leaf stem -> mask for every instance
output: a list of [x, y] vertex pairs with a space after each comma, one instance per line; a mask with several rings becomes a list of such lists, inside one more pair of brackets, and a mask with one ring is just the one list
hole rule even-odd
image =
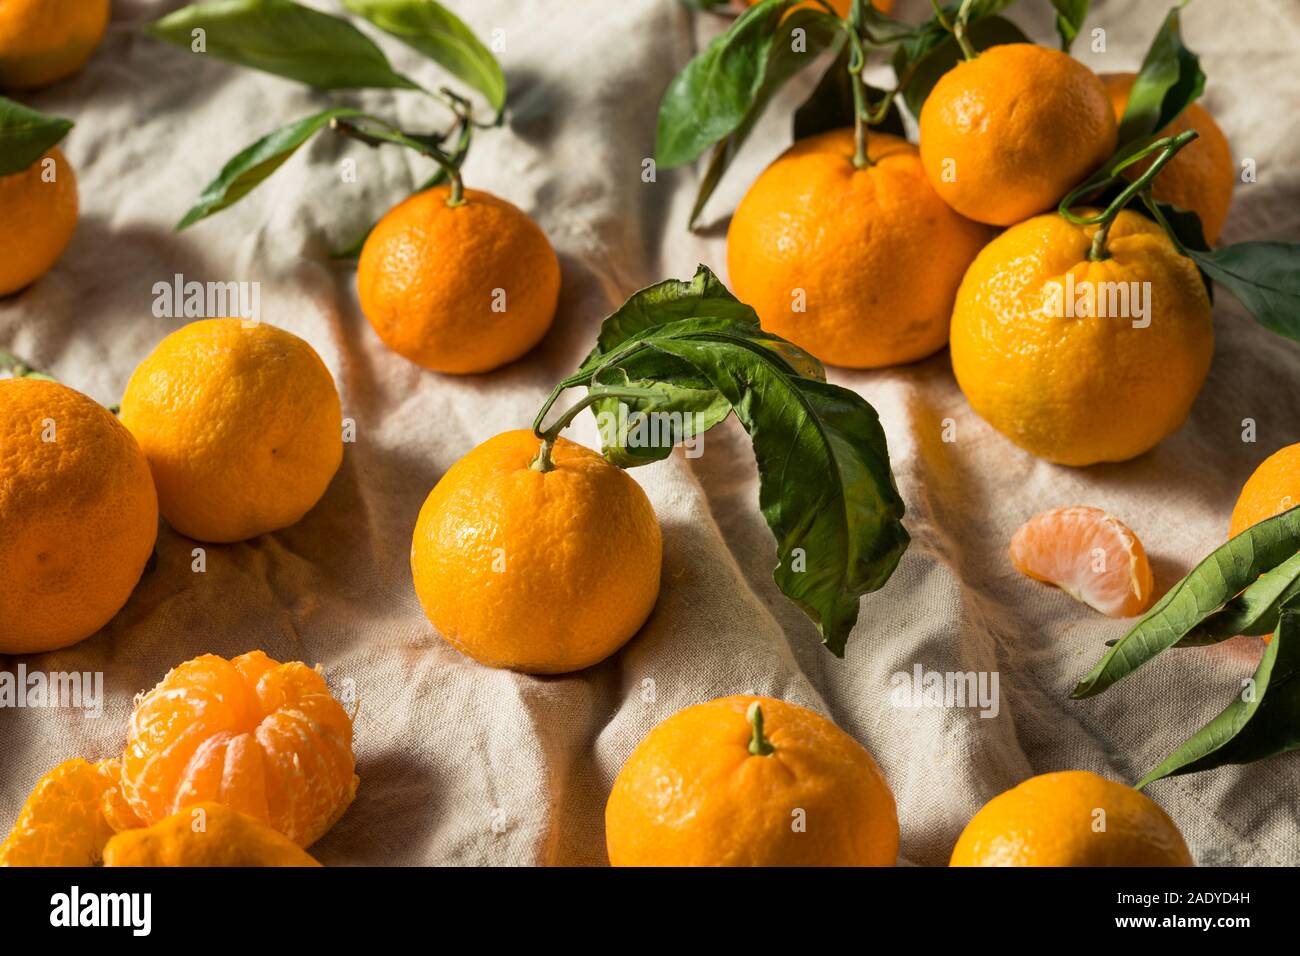
[[868, 114], [866, 99], [865, 83], [861, 75], [865, 65], [865, 54], [861, 39], [854, 27], [850, 25], [847, 31], [851, 48], [848, 66], [854, 102], [854, 116], [855, 150], [853, 160], [854, 166], [858, 169], [864, 169], [873, 165], [867, 150], [867, 132]]
[[[1103, 261], [1109, 257], [1106, 246], [1110, 225], [1136, 195], [1149, 196], [1152, 180], [1177, 152], [1198, 135], [1195, 130], [1189, 129], [1175, 136], [1158, 139], [1122, 159], [1113, 166], [1091, 177], [1064, 197], [1058, 207], [1059, 214], [1068, 221], [1077, 225], [1098, 225], [1089, 253], [1089, 261]], [[1139, 177], [1127, 185], [1102, 213], [1081, 217], [1069, 208], [1084, 194], [1116, 180], [1123, 170], [1142, 161], [1158, 150], [1159, 155]], [[1158, 220], [1179, 250], [1185, 253], [1165, 218], [1158, 215]], [[1154, 207], [1154, 203], [1149, 201], [1148, 206]]]
[[770, 756], [776, 749], [764, 734], [764, 719], [759, 701], [753, 701], [747, 710], [746, 717], [752, 728], [752, 734], [748, 749], [749, 753], [756, 756]]
[[973, 0], [963, 0], [954, 20], [951, 24], [945, 15], [939, 0], [930, 0], [937, 20], [944, 29], [951, 33], [959, 47], [965, 60], [969, 61], [975, 59], [977, 54], [966, 35], [970, 11]]
[[554, 469], [552, 457], [553, 446], [560, 433], [585, 409], [605, 399], [618, 398], [659, 400], [663, 395], [653, 389], [630, 386], [622, 387], [592, 386], [586, 395], [560, 415], [553, 424], [545, 428], [541, 427], [546, 415], [562, 391], [569, 387], [564, 381], [555, 387], [534, 422], [532, 429], [535, 436], [542, 440], [537, 457], [529, 465], [535, 471], [548, 472]]
[[[448, 206], [458, 206], [464, 203], [464, 186], [459, 166], [464, 157], [464, 150], [459, 150], [455, 158], [436, 145], [434, 137], [410, 135], [377, 118], [370, 117], [379, 127], [363, 129], [355, 123], [336, 117], [330, 121], [330, 129], [372, 147], [377, 147], [385, 143], [404, 146], [414, 150], [434, 160], [446, 174], [451, 190], [447, 202]], [[447, 137], [435, 137], [440, 141]], [[462, 116], [461, 123], [466, 122]]]

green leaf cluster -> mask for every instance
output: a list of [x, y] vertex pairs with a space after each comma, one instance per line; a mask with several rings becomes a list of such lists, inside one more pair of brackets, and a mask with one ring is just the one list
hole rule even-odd
[[1100, 694], [1169, 648], [1205, 646], [1241, 635], [1273, 635], [1252, 679], [1244, 686], [1246, 691], [1142, 779], [1141, 786], [1166, 776], [1199, 771], [1230, 763], [1245, 763], [1300, 747], [1300, 660], [1300, 507], [1296, 507], [1247, 529], [1210, 554], [1158, 601], [1121, 640], [1115, 643], [1070, 695], [1078, 700]]
[[[751, 437], [758, 469], [761, 511], [776, 541], [775, 584], [815, 623], [828, 650], [841, 657], [864, 594], [877, 590], [889, 579], [910, 539], [902, 523], [904, 508], [890, 469], [885, 435], [873, 408], [855, 392], [827, 383], [822, 366], [812, 356], [761, 328], [755, 312], [739, 301], [702, 265], [690, 282], [670, 280], [639, 291], [602, 324], [596, 346], [574, 375], [558, 385], [552, 399], [566, 388], [587, 386], [593, 411], [618, 423], [616, 429], [602, 429], [603, 455], [624, 468], [664, 459], [679, 440], [705, 432], [733, 413]], [[655, 428], [643, 433], [656, 441], [646, 446], [639, 424], [647, 415], [665, 415], [686, 425], [674, 433]]]
[[[318, 131], [352, 120], [366, 120], [371, 132], [360, 137], [372, 145], [390, 141], [415, 148], [446, 165], [459, 166], [467, 149], [471, 126], [468, 101], [446, 89], [436, 94], [395, 71], [379, 46], [348, 20], [287, 0], [208, 0], [183, 7], [150, 25], [152, 35], [184, 49], [307, 84], [322, 91], [379, 88], [420, 91], [451, 105], [461, 120], [457, 129], [440, 135], [402, 135], [383, 120], [352, 109], [336, 108], [305, 117], [266, 135], [231, 159], [177, 226], [181, 230], [235, 203], [269, 176]], [[506, 79], [496, 58], [460, 19], [435, 0], [344, 0], [343, 7], [435, 62], [462, 83], [483, 96], [500, 122], [506, 99]], [[443, 153], [439, 147], [448, 138], [460, 139], [455, 152]], [[443, 171], [425, 186], [441, 180]]]

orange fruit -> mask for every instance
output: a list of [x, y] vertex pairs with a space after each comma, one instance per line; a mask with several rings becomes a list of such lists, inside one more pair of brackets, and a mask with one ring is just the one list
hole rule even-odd
[[914, 146], [887, 134], [871, 133], [867, 152], [874, 165], [858, 170], [853, 163], [854, 131], [837, 130], [798, 141], [761, 174], [739, 204], [728, 230], [728, 270], [735, 295], [755, 309], [764, 327], [806, 349], [825, 362], [846, 367], [871, 368], [911, 362], [934, 353], [946, 344], [953, 300], [965, 270], [991, 235], [988, 229], [953, 212], [929, 185]]
[[1100, 79], [1086, 67], [1063, 52], [1026, 42], [993, 46], [944, 73], [925, 101], [919, 118], [920, 156], [930, 180], [938, 194], [959, 213], [984, 223], [1007, 226], [1051, 208], [1109, 158], [1117, 146], [1117, 126], [1110, 100]]
[[367, 238], [358, 261], [357, 278], [361, 309], [385, 345], [414, 362], [435, 371], [458, 374], [487, 372], [518, 358], [537, 345], [550, 326], [556, 310], [560, 286], [560, 262], [544, 233], [525, 213], [507, 201], [478, 190], [465, 190], [465, 203], [449, 207], [450, 187], [436, 187], [408, 198], [385, 214]]
[[109, 13], [109, 0], [3, 0], [0, 4], [0, 88], [27, 88], [41, 86], [66, 77], [81, 67], [98, 46], [106, 29]]
[[[1229, 143], [1213, 117], [1197, 103], [1191, 103], [1160, 132], [1161, 136], [1175, 135], [1193, 128], [1200, 135], [1176, 154], [1157, 175], [1151, 185], [1155, 198], [1198, 213], [1205, 237], [1211, 244], [1216, 241], [1229, 211], [1236, 174]], [[1110, 97], [1117, 122], [1122, 118], [1135, 78], [1133, 72], [1100, 76]], [[1126, 169], [1124, 174], [1133, 180], [1151, 164], [1146, 162]]]
[[1282, 448], [1261, 463], [1244, 485], [1232, 512], [1229, 537], [1233, 537], [1250, 527], [1300, 504], [1300, 442]]
[[131, 375], [121, 405], [121, 420], [137, 438], [152, 468], [163, 515], [178, 532], [203, 542], [238, 542], [294, 524], [321, 499], [343, 458], [340, 400], [329, 370], [307, 342], [290, 333], [263, 323], [250, 326], [233, 317], [194, 322], [168, 335]]
[[88, 637], [104, 626], [126, 604], [152, 553], [159, 525], [157, 500], [147, 461], [135, 440], [107, 409], [69, 387], [42, 378], [0, 379], [0, 569], [0, 654], [27, 654], [59, 649]]
[[292, 841], [254, 818], [218, 803], [201, 802], [178, 812], [151, 826], [120, 833], [109, 840], [103, 852], [104, 865], [114, 867], [319, 867], [319, 863]]
[[900, 831], [892, 792], [869, 752], [830, 721], [805, 708], [768, 697], [731, 696], [688, 707], [659, 724], [637, 746], [617, 776], [605, 810], [608, 858], [613, 866], [892, 866], [896, 862]]
[[109, 793], [116, 790], [116, 761], [106, 761], [94, 766], [80, 757], [63, 762], [42, 777], [25, 803], [8, 837], [0, 845], [0, 866], [82, 867], [100, 863], [104, 848], [115, 831], [103, 814], [104, 802]]
[[449, 643], [482, 664], [534, 673], [565, 673], [589, 667], [614, 653], [639, 630], [655, 605], [659, 589], [662, 548], [660, 526], [648, 498], [633, 478], [589, 449], [559, 437], [553, 448], [553, 469], [543, 472], [530, 467], [538, 455], [540, 440], [528, 430], [499, 434], [470, 451], [447, 471], [424, 502], [414, 532], [410, 559], [416, 592], [430, 622]]
[[1128, 617], [1143, 613], [1152, 603], [1154, 584], [1152, 571], [1142, 544], [1134, 533], [1116, 518], [1097, 508], [1079, 506], [1054, 509], [1038, 514], [1025, 523], [1013, 536], [1009, 549], [1012, 563], [1020, 572], [1034, 579], [1055, 585], [1073, 597], [1107, 616]]
[[1153, 800], [1136, 790], [1085, 771], [1066, 771], [1037, 775], [990, 800], [970, 821], [958, 839], [951, 858], [950, 866], [1135, 867], [1143, 866], [1180, 867], [1196, 865], [1176, 825]]
[[61, 256], [71, 241], [78, 218], [78, 197], [76, 177], [64, 154], [57, 147], [53, 147], [25, 170], [0, 177], [0, 296], [8, 295], [25, 287], [49, 271]]
[[[955, 377], [973, 408], [991, 425], [1021, 447], [1049, 461], [1077, 466], [1106, 461], [1123, 461], [1149, 450], [1183, 423], [1208, 373], [1213, 351], [1212, 307], [1193, 261], [1179, 255], [1162, 229], [1139, 213], [1120, 211], [1110, 230], [1105, 260], [1092, 262], [1088, 256], [1096, 226], [1076, 226], [1054, 213], [1036, 217], [1006, 230], [983, 249], [969, 269], [958, 292], [952, 316], [951, 355]], [[1096, 303], [1087, 307], [1089, 290]]]
[[298, 662], [278, 663], [259, 650], [229, 660], [206, 654], [172, 669], [154, 689], [140, 697], [131, 718], [121, 769], [122, 792], [131, 809], [147, 827], [196, 804], [213, 800], [262, 821], [303, 848], [312, 844], [337, 821], [353, 800], [358, 782], [352, 748], [352, 722], [319, 673]]

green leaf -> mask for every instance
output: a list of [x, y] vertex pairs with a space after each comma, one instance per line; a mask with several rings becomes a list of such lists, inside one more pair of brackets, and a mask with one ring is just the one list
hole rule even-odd
[[336, 118], [351, 117], [364, 115], [358, 109], [336, 108], [304, 118], [264, 136], [229, 160], [214, 181], [207, 186], [196, 203], [176, 226], [179, 231], [236, 203], [279, 168], [300, 146]]
[[[776, 90], [802, 67], [814, 61], [840, 31], [839, 20], [815, 9], [801, 9], [784, 18], [795, 0], [765, 0], [747, 10], [671, 81], [660, 106], [656, 138], [656, 162], [667, 169], [695, 161], [710, 146], [743, 129], [745, 134]], [[798, 38], [803, 50], [794, 50]]]
[[1140, 788], [1167, 776], [1198, 772], [1229, 764], [1243, 764], [1300, 748], [1300, 599], [1293, 599], [1281, 608], [1277, 629], [1271, 642], [1267, 645], [1250, 683], [1222, 712], [1177, 749], [1138, 783]]
[[1077, 37], [1088, 14], [1089, 6], [1089, 0], [1052, 0], [1052, 4], [1056, 11], [1056, 27], [1061, 40], [1061, 49], [1068, 53]]
[[210, 0], [181, 8], [148, 26], [152, 35], [181, 48], [298, 81], [320, 89], [383, 88], [420, 89], [416, 83], [394, 72], [381, 50], [348, 21], [287, 0]]
[[1270, 633], [1276, 629], [1281, 606], [1300, 594], [1300, 551], [1284, 562], [1262, 576], [1219, 610], [1207, 617], [1178, 642], [1177, 647], [1200, 646], [1212, 644], [1240, 635], [1257, 636]]
[[497, 114], [504, 108], [506, 97], [506, 80], [500, 64], [488, 49], [458, 17], [434, 0], [344, 0], [344, 6], [428, 57], [463, 82], [483, 94]]
[[1238, 243], [1210, 251], [1189, 249], [1188, 253], [1202, 271], [1233, 294], [1257, 321], [1274, 332], [1300, 342], [1300, 244], [1276, 241], [1255, 241]]
[[[687, 226], [693, 228], [718, 183], [775, 94], [800, 70], [813, 61], [821, 50], [835, 47], [844, 37], [832, 18], [813, 10], [800, 9], [788, 16], [777, 28], [779, 39], [769, 47], [769, 58], [761, 85], [738, 127], [715, 145], [698, 189]], [[804, 38], [803, 52], [796, 52], [794, 40], [797, 35]]]
[[[884, 585], [910, 540], [902, 524], [904, 509], [890, 470], [885, 436], [874, 409], [857, 394], [800, 371], [821, 372], [820, 365], [787, 342], [760, 329], [750, 310], [733, 298], [703, 266], [691, 283], [661, 283], [638, 294], [603, 326], [599, 346], [567, 384], [584, 384], [603, 366], [602, 383], [615, 370], [633, 382], [659, 381], [676, 389], [716, 393], [737, 416], [751, 436], [759, 469], [761, 511], [777, 542], [776, 583], [816, 624], [828, 649], [840, 657], [857, 617], [860, 597]], [[661, 401], [695, 403], [720, 422], [719, 405], [705, 396], [664, 389]]]
[[0, 176], [6, 176], [25, 170], [38, 160], [51, 148], [59, 143], [74, 125], [71, 121], [46, 115], [4, 97], [0, 97]]
[[1213, 552], [1157, 602], [1125, 636], [1106, 653], [1090, 673], [1075, 688], [1070, 697], [1081, 699], [1101, 693], [1163, 651], [1179, 643], [1200, 624], [1267, 572], [1289, 559], [1300, 549], [1300, 506], [1257, 524], [1231, 539]]
[[1172, 8], [1154, 38], [1131, 89], [1124, 114], [1120, 122], [1118, 142], [1121, 147], [1129, 142], [1159, 132], [1203, 92], [1205, 77], [1199, 66], [1198, 57], [1184, 46], [1181, 39], [1179, 8]]
[[[925, 52], [910, 62], [907, 55], [895, 56], [895, 68], [899, 76], [907, 78], [902, 90], [904, 101], [913, 116], [919, 118], [924, 102], [939, 79], [962, 60], [962, 50], [951, 35], [944, 34]], [[974, 49], [981, 51], [1000, 44], [1031, 42], [1021, 29], [1009, 20], [998, 16], [989, 16], [970, 23], [967, 37]], [[899, 47], [899, 55], [905, 48]]]
[[[853, 126], [855, 106], [852, 85], [852, 77], [848, 69], [849, 59], [848, 51], [843, 51], [829, 66], [812, 94], [796, 111], [794, 118], [794, 138], [798, 140], [836, 129]], [[890, 105], [883, 121], [871, 129], [906, 139], [906, 132], [900, 111], [895, 102]], [[873, 106], [881, 102], [886, 93], [864, 83], [868, 102]]]

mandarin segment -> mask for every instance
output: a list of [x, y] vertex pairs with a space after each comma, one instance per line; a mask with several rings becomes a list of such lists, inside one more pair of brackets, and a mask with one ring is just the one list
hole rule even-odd
[[1022, 574], [1055, 585], [1073, 597], [1107, 616], [1128, 617], [1143, 613], [1151, 604], [1154, 594], [1152, 570], [1140, 540], [1125, 524], [1100, 509], [1082, 506], [1055, 509], [1035, 515], [1014, 534], [1009, 549], [1012, 563]]
[[97, 864], [114, 829], [105, 818], [102, 809], [105, 796], [115, 787], [111, 773], [101, 773], [99, 768], [80, 758], [74, 758], [60, 764], [40, 779], [23, 807], [9, 835], [0, 846], [0, 866], [80, 867]]
[[254, 817], [219, 803], [201, 802], [185, 808], [149, 827], [118, 834], [108, 841], [103, 854], [104, 865], [112, 867], [319, 867], [319, 863], [296, 844]]
[[123, 792], [129, 806], [149, 826], [196, 802], [215, 801], [263, 821], [299, 845], [308, 846], [327, 831], [352, 802], [358, 781], [354, 771], [351, 719], [332, 695], [320, 674], [298, 662], [279, 664], [258, 650], [230, 660], [207, 654], [174, 668], [153, 690], [141, 697], [132, 716], [122, 767]]

